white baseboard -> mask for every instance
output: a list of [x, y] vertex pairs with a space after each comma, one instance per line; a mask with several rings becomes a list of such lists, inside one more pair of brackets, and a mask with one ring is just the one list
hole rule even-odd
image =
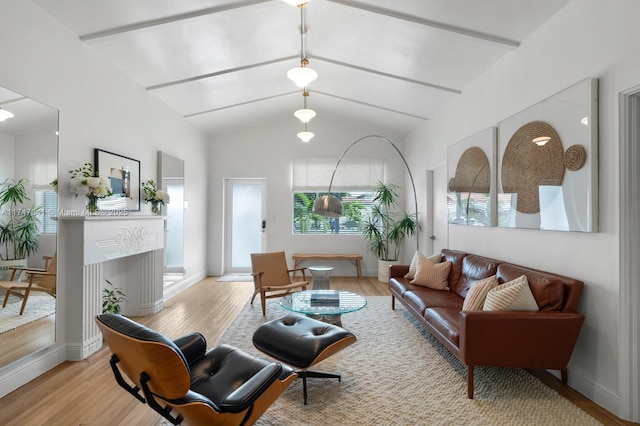
[[207, 276], [205, 272], [202, 272], [184, 279], [173, 283], [165, 287], [163, 293], [163, 300], [166, 301], [180, 292], [194, 284], [203, 279]]
[[40, 352], [29, 355], [7, 366], [0, 369], [0, 398], [15, 390], [60, 364], [66, 360], [66, 351], [64, 345], [61, 345], [48, 348]]
[[579, 370], [569, 368], [568, 375], [568, 385], [606, 410], [619, 417], [620, 416], [621, 402], [620, 396], [611, 390], [604, 387], [593, 382], [588, 378]]

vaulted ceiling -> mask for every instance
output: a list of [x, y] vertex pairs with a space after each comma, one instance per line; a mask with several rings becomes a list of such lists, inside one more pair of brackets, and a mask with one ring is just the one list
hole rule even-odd
[[[98, 51], [147, 90], [206, 132], [216, 133], [230, 130], [251, 121], [294, 119], [293, 112], [303, 106], [302, 90], [285, 77], [288, 70], [299, 65], [301, 50], [301, 9], [277, 0], [36, 0], [37, 4], [77, 34], [82, 42]], [[406, 132], [425, 122], [439, 106], [457, 96], [475, 79], [494, 63], [515, 50], [536, 29], [567, 4], [570, 0], [362, 0], [312, 0], [304, 10], [306, 28], [305, 45], [309, 66], [318, 72], [319, 78], [309, 85], [308, 106], [321, 115], [325, 113], [337, 114], [366, 122], [380, 123], [399, 132]]]

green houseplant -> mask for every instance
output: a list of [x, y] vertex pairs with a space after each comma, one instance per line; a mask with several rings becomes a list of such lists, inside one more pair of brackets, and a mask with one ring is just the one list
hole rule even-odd
[[399, 187], [395, 184], [379, 182], [373, 191], [374, 195], [371, 214], [364, 224], [362, 230], [362, 236], [368, 243], [368, 250], [379, 258], [378, 280], [382, 282], [388, 282], [388, 266], [390, 262], [397, 261], [402, 246], [406, 238], [416, 235], [419, 229], [419, 225], [417, 221], [417, 212], [413, 214], [399, 208], [398, 191]]
[[0, 251], [1, 269], [6, 269], [12, 266], [26, 266], [26, 258], [38, 250], [40, 230], [40, 217], [41, 209], [35, 206], [25, 207], [26, 203], [30, 201], [27, 188], [28, 181], [24, 179], [17, 180], [7, 179], [0, 186]]
[[127, 301], [124, 293], [121, 288], [116, 288], [109, 280], [105, 280], [109, 287], [110, 288], [105, 287], [103, 290], [102, 301], [102, 313], [121, 314], [121, 308], [120, 303], [124, 301], [125, 302]]

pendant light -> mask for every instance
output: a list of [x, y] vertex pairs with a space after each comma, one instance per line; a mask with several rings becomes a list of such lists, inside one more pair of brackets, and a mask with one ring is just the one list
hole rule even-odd
[[303, 109], [296, 110], [293, 115], [303, 123], [307, 123], [316, 116], [316, 111], [307, 108], [307, 98], [309, 97], [309, 93], [305, 90], [303, 93], [304, 102], [303, 105]]
[[307, 2], [302, 3], [296, 4], [300, 9], [301, 22], [300, 27], [300, 37], [301, 53], [300, 66], [290, 69], [287, 73], [287, 77], [297, 85], [297, 87], [304, 88], [317, 79], [317, 72], [308, 67], [309, 62], [305, 54], [305, 39], [306, 35], [305, 14], [305, 9], [307, 5]]

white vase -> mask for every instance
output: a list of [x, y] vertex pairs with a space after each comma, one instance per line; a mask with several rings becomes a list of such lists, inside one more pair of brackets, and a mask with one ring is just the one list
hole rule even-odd
[[389, 279], [389, 269], [390, 265], [398, 263], [395, 261], [378, 260], [378, 281], [385, 283], [388, 283]]

